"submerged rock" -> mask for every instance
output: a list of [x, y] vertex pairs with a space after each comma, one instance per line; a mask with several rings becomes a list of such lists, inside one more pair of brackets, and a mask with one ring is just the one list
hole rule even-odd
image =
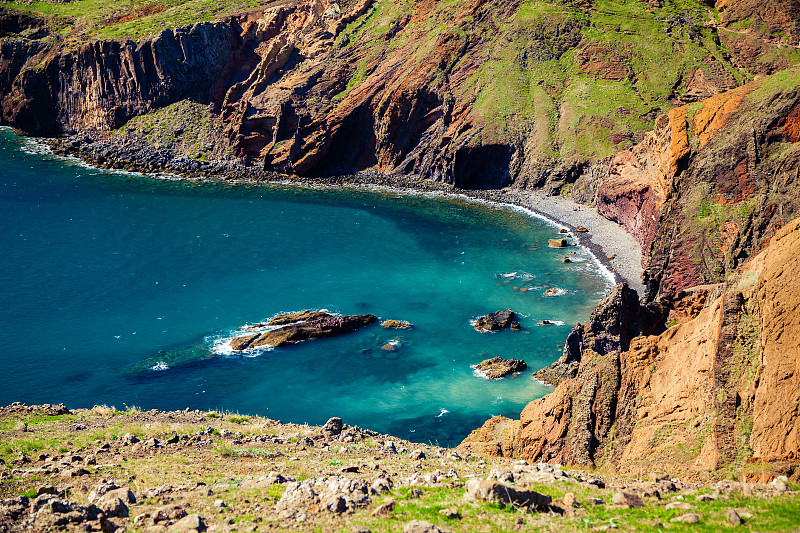
[[[289, 315], [279, 315], [266, 324], [274, 325], [274, 321], [292, 320], [290, 324], [269, 331], [237, 337], [230, 341], [230, 345], [233, 350], [240, 351], [250, 348], [267, 346], [274, 347], [282, 347], [306, 340], [314, 339], [325, 336], [330, 336], [350, 332], [376, 321], [377, 317], [369, 314], [361, 315], [346, 315], [338, 316], [323, 312], [302, 312]], [[294, 320], [297, 316], [308, 316], [310, 319], [298, 321]]]
[[500, 357], [495, 357], [485, 360], [474, 367], [489, 379], [498, 379], [510, 374], [524, 371], [528, 367], [524, 360], [508, 359], [504, 359]]
[[491, 331], [510, 328], [515, 330], [522, 329], [518, 321], [517, 322], [515, 312], [510, 309], [505, 309], [507, 310], [494, 312], [478, 318], [474, 324], [474, 328], [480, 332]]

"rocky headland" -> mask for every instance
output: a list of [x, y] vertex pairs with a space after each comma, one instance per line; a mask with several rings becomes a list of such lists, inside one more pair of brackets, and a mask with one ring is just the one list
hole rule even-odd
[[[244, 13], [217, 12], [212, 19], [187, 25], [169, 24], [173, 6], [140, 11], [116, 5], [100, 23], [88, 28], [70, 17], [0, 8], [0, 120], [27, 135], [47, 136], [54, 153], [75, 156], [101, 167], [254, 183], [285, 180], [330, 186], [373, 185], [452, 193], [531, 208], [568, 223], [573, 239], [590, 247], [621, 282], [584, 323], [571, 330], [560, 359], [535, 375], [556, 387], [553, 393], [530, 403], [518, 420], [493, 418], [460, 445], [464, 452], [535, 462], [543, 461], [633, 475], [664, 472], [688, 480], [734, 479], [743, 492], [749, 484], [798, 479], [800, 454], [798, 287], [800, 138], [800, 7], [796, 0], [758, 2], [751, 0], [594, 2], [590, 0], [422, 2], [290, 0], [265, 3]], [[459, 510], [449, 508], [448, 527], [468, 529]], [[723, 520], [712, 513], [684, 520], [718, 525]], [[618, 497], [616, 504], [636, 507], [636, 498]], [[149, 31], [132, 35], [131, 19]], [[347, 495], [333, 508], [350, 509]], [[500, 519], [500, 529], [517, 527]], [[637, 497], [654, 498], [650, 488]]]

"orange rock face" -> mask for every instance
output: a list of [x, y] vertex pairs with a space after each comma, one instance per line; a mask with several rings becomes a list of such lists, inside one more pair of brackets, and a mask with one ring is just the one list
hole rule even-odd
[[760, 315], [760, 366], [753, 408], [753, 430], [749, 440], [755, 459], [782, 458], [797, 459], [800, 451], [800, 220], [796, 220], [777, 234], [772, 240], [764, 259], [764, 266], [755, 289]]
[[624, 472], [663, 471], [695, 477], [727, 465], [743, 466], [745, 461], [792, 461], [800, 457], [800, 218], [778, 232], [768, 248], [721, 286], [703, 288], [685, 296], [675, 306], [684, 321], [661, 334], [634, 338], [626, 352], [602, 355], [584, 351], [576, 378], [564, 380], [552, 393], [527, 405], [516, 427], [513, 421], [502, 420], [503, 426], [514, 430], [504, 432], [495, 430], [502, 421], [493, 419], [466, 439], [461, 448], [496, 455], [519, 456], [529, 461], [545, 460], [584, 466], [611, 466]]

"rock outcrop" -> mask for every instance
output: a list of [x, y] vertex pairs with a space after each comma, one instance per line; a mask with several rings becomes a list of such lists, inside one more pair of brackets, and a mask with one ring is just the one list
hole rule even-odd
[[510, 309], [494, 312], [477, 318], [473, 323], [473, 328], [480, 332], [495, 331], [505, 329], [510, 329], [517, 330], [521, 328], [514, 311]]
[[474, 368], [488, 379], [499, 379], [511, 374], [522, 372], [527, 369], [527, 365], [524, 360], [510, 359], [504, 359], [500, 357], [495, 357], [481, 361]]
[[554, 386], [568, 378], [574, 378], [578, 371], [582, 356], [587, 351], [600, 355], [604, 355], [627, 350], [632, 339], [644, 333], [651, 333], [659, 328], [665, 318], [665, 311], [662, 305], [641, 306], [636, 291], [628, 287], [627, 283], [621, 283], [614, 287], [598, 305], [592, 313], [587, 324], [577, 324], [569, 334], [565, 343], [562, 355], [556, 362], [534, 373], [535, 378]]
[[[777, 232], [768, 248], [736, 272], [727, 283], [716, 288], [714, 299], [710, 289], [686, 297], [690, 301], [705, 301], [705, 306], [685, 315], [686, 303], [672, 306], [684, 315], [678, 324], [657, 335], [643, 335], [627, 339], [627, 348], [614, 337], [611, 348], [603, 352], [604, 342], [583, 345], [575, 376], [561, 382], [552, 393], [527, 405], [518, 422], [496, 416], [464, 441], [461, 448], [493, 454], [522, 457], [530, 461], [548, 460], [575, 465], [610, 466], [627, 472], [660, 470], [690, 474], [735, 465], [748, 471], [743, 462], [772, 463], [779, 473], [785, 462], [796, 461], [800, 450], [800, 413], [796, 410], [800, 377], [795, 370], [800, 362], [797, 310], [800, 302], [800, 218]], [[762, 472], [750, 472], [748, 477], [758, 479]]]
[[230, 342], [231, 349], [238, 351], [262, 347], [282, 347], [308, 340], [347, 333], [377, 321], [377, 317], [368, 314], [351, 316], [343, 315], [335, 315], [325, 312], [306, 312], [279, 315], [264, 325], [282, 325], [278, 328], [233, 338]]

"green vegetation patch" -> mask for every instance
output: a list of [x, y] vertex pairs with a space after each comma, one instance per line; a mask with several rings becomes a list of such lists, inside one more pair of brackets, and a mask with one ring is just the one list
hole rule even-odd
[[49, 18], [61, 35], [77, 41], [84, 41], [92, 39], [137, 39], [156, 34], [165, 29], [212, 20], [219, 17], [269, 4], [269, 0], [132, 0], [120, 2], [111, 0], [75, 0], [67, 2], [58, 2], [35, 0], [29, 2], [20, 1], [4, 2], [4, 6]]

